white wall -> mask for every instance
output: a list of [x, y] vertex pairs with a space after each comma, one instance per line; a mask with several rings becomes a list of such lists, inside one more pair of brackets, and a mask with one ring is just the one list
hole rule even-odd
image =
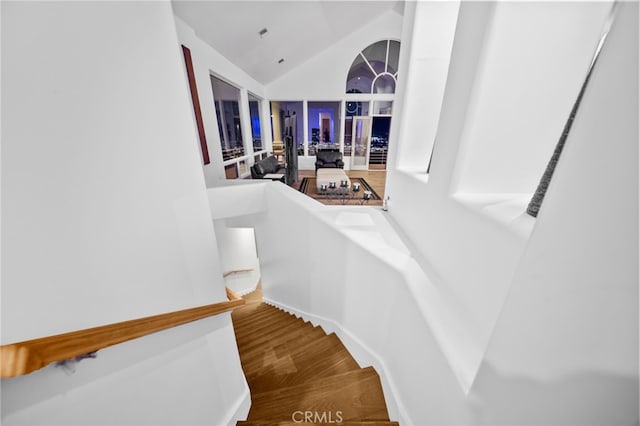
[[289, 72], [284, 74], [266, 86], [266, 92], [269, 99], [296, 101], [307, 100], [311, 101], [334, 100], [339, 100], [345, 97], [347, 75], [353, 61], [360, 51], [375, 42], [386, 39], [394, 39], [399, 40], [402, 33], [403, 16], [394, 11], [390, 10], [347, 36]]
[[[210, 74], [216, 74], [239, 88], [245, 89], [259, 97], [265, 99], [265, 91], [264, 87], [206, 43], [199, 38], [191, 27], [178, 17], [174, 15], [175, 25], [178, 36], [178, 43], [186, 46], [191, 50], [194, 72], [198, 89], [207, 143], [211, 161], [209, 165], [203, 165], [203, 169], [207, 187], [222, 185], [226, 180], [219, 134], [210, 78]], [[262, 136], [263, 146], [270, 150], [272, 145], [269, 117], [263, 110], [262, 119]], [[249, 116], [243, 120], [243, 127], [250, 132]]]
[[404, 170], [426, 171], [437, 130], [448, 72], [459, 7], [459, 1], [445, 2], [410, 2], [405, 5], [405, 18], [403, 29], [400, 69], [402, 73], [398, 82], [394, 114], [390, 130], [391, 139], [388, 163]]
[[[486, 146], [483, 155], [492, 157], [492, 163], [481, 169], [485, 179], [501, 183], [502, 187], [486, 188], [487, 192], [507, 192], [471, 197], [467, 189], [458, 186], [459, 170], [466, 168], [464, 160], [482, 148], [477, 140], [470, 141], [476, 134], [468, 131], [469, 126], [479, 124], [488, 131], [501, 132], [501, 122], [522, 123], [518, 108], [501, 108], [477, 122], [477, 114], [489, 114], [493, 108], [474, 109], [475, 103], [493, 105], [496, 82], [482, 72], [489, 66], [508, 76], [516, 72], [514, 79], [534, 82], [546, 90], [548, 84], [554, 87], [558, 82], [553, 71], [564, 60], [570, 70], [586, 64], [573, 86], [579, 87], [594, 49], [608, 10], [605, 4], [562, 3], [487, 3], [467, 2], [461, 4], [442, 110], [439, 123], [430, 175], [414, 171], [412, 167], [403, 168], [402, 155], [398, 158], [398, 167], [389, 171], [386, 195], [390, 197], [389, 210], [406, 234], [410, 235], [424, 267], [439, 277], [438, 285], [447, 291], [459, 306], [454, 312], [466, 332], [460, 334], [456, 345], [459, 349], [457, 374], [464, 388], [469, 390], [479, 367], [518, 264], [535, 221], [524, 213], [527, 197], [508, 194], [521, 189], [522, 176], [526, 175], [528, 180], [539, 179], [546, 163], [538, 164], [535, 156], [512, 158], [512, 147], [501, 149], [494, 145]], [[542, 16], [556, 14], [563, 15], [571, 13], [585, 17], [574, 22], [578, 30], [561, 43], [538, 36], [536, 28], [521, 33], [519, 27], [527, 29]], [[515, 65], [489, 52], [505, 50], [503, 45], [513, 31], [520, 38], [532, 37], [526, 41], [540, 52], [535, 67], [525, 66], [530, 63], [527, 54]], [[416, 129], [428, 118], [403, 114], [406, 126], [402, 139], [396, 142], [392, 138], [390, 145], [404, 147], [422, 136]], [[425, 96], [408, 83], [404, 92], [404, 109], [415, 107], [414, 97]], [[558, 100], [567, 104], [567, 112], [560, 115], [566, 119], [574, 98], [564, 91], [558, 91]], [[530, 95], [538, 109], [546, 112], [546, 98]], [[519, 174], [504, 176], [512, 161], [519, 162]], [[413, 34], [420, 34], [419, 26], [427, 25], [427, 21], [415, 20]], [[559, 133], [550, 142], [545, 157], [550, 157]], [[526, 150], [538, 151], [541, 145], [530, 141]], [[579, 55], [572, 51], [563, 56], [559, 53], [570, 50], [568, 45], [575, 45]], [[562, 57], [544, 57], [545, 48]], [[566, 74], [560, 72], [557, 78], [568, 86]], [[547, 121], [534, 128], [546, 131]], [[553, 33], [559, 38], [563, 35], [558, 27]], [[420, 51], [415, 45], [418, 41], [414, 38], [412, 52]], [[502, 142], [512, 144], [511, 140], [503, 138]], [[495, 123], [495, 127], [487, 127], [486, 123]], [[531, 161], [525, 167], [523, 160]]]
[[[638, 420], [638, 194], [637, 5], [625, 4], [602, 57], [549, 192], [537, 221], [523, 214], [524, 203], [518, 198], [450, 196], [444, 177], [434, 169], [430, 177], [394, 170], [393, 204], [387, 214], [371, 208], [325, 207], [280, 184], [243, 186], [256, 201], [235, 211], [234, 226], [255, 226], [265, 298], [338, 334], [361, 365], [374, 365], [381, 376], [391, 417], [405, 424], [437, 425], [446, 424], [636, 424]], [[480, 57], [465, 58], [466, 47], [481, 38], [493, 12], [492, 5], [462, 5], [461, 22], [465, 24], [453, 62], [455, 69], [450, 85], [453, 97], [443, 110], [444, 119], [465, 110], [452, 100], [472, 87], [473, 78], [461, 72]], [[456, 159], [456, 143], [440, 146], [439, 168]], [[209, 192], [218, 201], [234, 198], [227, 188]], [[603, 140], [609, 141], [608, 163], [602, 165]], [[442, 135], [456, 135], [455, 127], [444, 127]], [[264, 198], [253, 193], [263, 188]], [[424, 194], [423, 204], [414, 194]]]
[[255, 289], [257, 284], [260, 279], [260, 268], [256, 248], [254, 230], [250, 228], [229, 227], [224, 220], [219, 221], [215, 221], [215, 227], [219, 250], [221, 257], [222, 267], [225, 274], [232, 271], [243, 271], [230, 274], [225, 279], [225, 285], [234, 291], [240, 294], [245, 294]]
[[497, 2], [494, 7], [490, 27], [481, 46], [481, 60], [473, 70], [474, 76], [473, 88], [466, 100], [468, 104], [455, 167], [453, 186], [461, 192], [502, 193], [533, 193], [560, 136], [583, 81], [600, 36], [605, 18], [611, 6], [611, 2], [557, 2], [543, 3]]
[[[508, 298], [503, 309], [474, 389], [479, 395], [492, 388], [505, 399], [490, 399], [482, 415], [495, 424], [512, 423], [516, 409], [527, 413], [542, 424], [568, 423], [566, 410], [575, 411], [573, 422], [583, 424], [637, 424], [638, 420], [638, 159], [638, 3], [621, 3], [618, 16], [595, 69], [524, 255], [519, 263]], [[543, 413], [528, 400], [547, 400], [550, 408]], [[553, 405], [552, 400], [563, 401], [565, 408]]]
[[[529, 197], [512, 193], [533, 191], [561, 131], [545, 139], [543, 134], [565, 122], [597, 43], [611, 3], [466, 3], [462, 2], [430, 176], [403, 166], [401, 157], [388, 174], [389, 212], [412, 243], [416, 260], [459, 307], [454, 312], [463, 329], [450, 334], [467, 335], [466, 347], [472, 347], [451, 365], [469, 394], [474, 422], [485, 424], [557, 423], [632, 424], [638, 420], [638, 357], [637, 148], [637, 4], [624, 4], [609, 45], [583, 103], [568, 145], [537, 221], [523, 213]], [[496, 96], [503, 100], [514, 96], [527, 101], [525, 109], [536, 108], [535, 122], [510, 103], [496, 102]], [[511, 42], [524, 37], [520, 44], [530, 46], [520, 58], [515, 48], [507, 61], [499, 56], [510, 51]], [[526, 137], [515, 142], [502, 131], [513, 126], [526, 130]], [[408, 83], [401, 108], [412, 108], [412, 97], [421, 95]], [[398, 145], [404, 149], [420, 134], [403, 133]], [[542, 18], [547, 20], [552, 39], [537, 35]], [[550, 139], [543, 155], [540, 140]], [[532, 132], [538, 136], [526, 142]], [[463, 341], [454, 342], [462, 350]]]
[[[2, 3], [3, 120], [2, 191], [2, 344], [116, 322], [225, 300], [221, 266], [206, 193], [185, 73], [170, 5], [165, 2], [48, 2], [44, 3], [6, 2]], [[228, 314], [100, 351], [97, 359], [80, 362], [73, 377], [52, 366], [23, 377], [2, 380], [2, 424], [218, 424], [225, 421], [245, 399], [247, 390], [238, 359]]]

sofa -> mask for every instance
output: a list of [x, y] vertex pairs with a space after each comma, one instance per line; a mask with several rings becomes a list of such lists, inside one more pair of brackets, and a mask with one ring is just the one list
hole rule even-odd
[[316, 152], [316, 158], [315, 167], [316, 171], [321, 168], [344, 168], [343, 156], [341, 152], [333, 150], [320, 150]]
[[275, 156], [270, 156], [266, 158], [257, 162], [252, 166], [250, 168], [252, 179], [263, 179], [266, 174], [280, 173], [283, 174], [285, 173], [285, 166], [282, 164], [280, 164]]

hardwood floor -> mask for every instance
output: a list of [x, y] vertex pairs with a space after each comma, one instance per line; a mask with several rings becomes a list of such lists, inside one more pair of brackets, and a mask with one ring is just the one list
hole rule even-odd
[[373, 367], [360, 368], [335, 333], [327, 335], [321, 327], [315, 327], [310, 323], [278, 308], [261, 302], [262, 294], [260, 284], [255, 291], [245, 296], [246, 305], [233, 311], [232, 318], [242, 366], [251, 392], [252, 404], [246, 421], [238, 421], [238, 425], [342, 424], [347, 425], [399, 425], [390, 421], [379, 377]]

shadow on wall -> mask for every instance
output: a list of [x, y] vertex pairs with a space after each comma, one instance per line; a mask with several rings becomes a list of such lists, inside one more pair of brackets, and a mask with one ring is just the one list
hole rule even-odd
[[[69, 371], [52, 364], [26, 375], [2, 379], [0, 386], [2, 391], [2, 425], [7, 417], [22, 410], [26, 410], [46, 401], [57, 401], [57, 410], [82, 411], [81, 405], [88, 400], [108, 398], [112, 395], [102, 394], [98, 387], [90, 388], [89, 385], [109, 382], [115, 384], [111, 392], [121, 386], [137, 386], [141, 379], [151, 375], [151, 371], [165, 372], [167, 364], [188, 356], [198, 351], [209, 355], [210, 348], [207, 340], [217, 333], [233, 333], [228, 315], [213, 317], [165, 330], [103, 349], [97, 352], [96, 359], [87, 359], [80, 362]], [[193, 371], [184, 370], [184, 374], [201, 374], [199, 370]], [[34, 419], [28, 424], [47, 424]], [[50, 419], [51, 425], [56, 422]], [[165, 380], [171, 380], [165, 375]], [[68, 418], [74, 418], [73, 413]]]
[[481, 367], [473, 387], [469, 396], [473, 403], [477, 424], [494, 426], [535, 425], [639, 425], [639, 398], [638, 377], [616, 375], [611, 373], [590, 371], [566, 376], [549, 382], [538, 381], [527, 377], [517, 377], [501, 375], [495, 368], [485, 362]]

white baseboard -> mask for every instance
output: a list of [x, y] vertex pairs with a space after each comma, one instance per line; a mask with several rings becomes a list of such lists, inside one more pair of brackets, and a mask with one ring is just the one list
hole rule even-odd
[[318, 315], [312, 314], [272, 300], [263, 296], [265, 302], [281, 308], [293, 314], [311, 322], [315, 326], [321, 326], [328, 333], [335, 332], [361, 367], [370, 365], [374, 367], [380, 377], [390, 418], [393, 421], [397, 421], [401, 424], [411, 425], [415, 424], [409, 416], [403, 404], [396, 396], [398, 393], [395, 385], [382, 358], [354, 335], [340, 324], [333, 320]]

